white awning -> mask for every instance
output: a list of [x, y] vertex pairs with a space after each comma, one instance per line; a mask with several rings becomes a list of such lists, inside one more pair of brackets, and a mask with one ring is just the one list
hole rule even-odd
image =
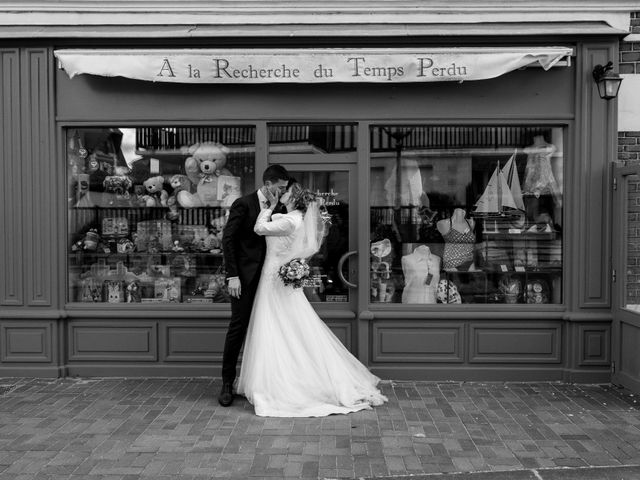
[[540, 66], [546, 70], [566, 59], [568, 64], [573, 51], [571, 47], [467, 47], [463, 48], [387, 49], [245, 49], [119, 50], [82, 50], [70, 49], [54, 51], [59, 63], [71, 78], [79, 74], [87, 74], [111, 77], [117, 76], [153, 82], [243, 84], [276, 83], [402, 83], [415, 82], [468, 81], [494, 78], [509, 72], [532, 65]]

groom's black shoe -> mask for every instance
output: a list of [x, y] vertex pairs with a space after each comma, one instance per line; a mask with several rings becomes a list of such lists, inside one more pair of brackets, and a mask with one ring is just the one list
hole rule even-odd
[[233, 402], [234, 396], [232, 390], [232, 383], [223, 383], [221, 390], [218, 397], [219, 404], [225, 407], [229, 407]]

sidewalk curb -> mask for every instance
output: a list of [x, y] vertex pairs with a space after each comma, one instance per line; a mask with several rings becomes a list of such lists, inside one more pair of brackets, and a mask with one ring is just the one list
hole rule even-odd
[[[357, 480], [640, 480], [640, 465], [622, 465], [618, 466], [568, 467], [545, 469], [535, 469], [519, 470], [472, 472], [444, 473], [375, 477], [362, 477]], [[335, 480], [326, 478], [325, 480]]]

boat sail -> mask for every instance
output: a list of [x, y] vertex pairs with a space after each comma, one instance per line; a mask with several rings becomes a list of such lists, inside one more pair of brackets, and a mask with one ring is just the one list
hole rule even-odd
[[474, 206], [475, 208], [473, 213], [478, 216], [493, 217], [506, 216], [505, 208], [518, 209], [517, 205], [505, 176], [498, 163], [482, 195]]
[[525, 210], [520, 182], [515, 162], [515, 159], [517, 150], [516, 149], [507, 162], [503, 170], [508, 185], [517, 208], [523, 211]]

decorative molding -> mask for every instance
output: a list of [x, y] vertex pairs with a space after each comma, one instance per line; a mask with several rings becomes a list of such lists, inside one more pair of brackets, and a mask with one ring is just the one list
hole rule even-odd
[[0, 363], [50, 363], [52, 360], [53, 342], [52, 331], [52, 325], [47, 322], [31, 322], [27, 323], [17, 322], [7, 322], [0, 325]]
[[202, 362], [221, 362], [227, 328], [227, 325], [189, 322], [171, 322], [160, 326], [160, 357], [162, 361], [171, 362], [179, 361]]
[[398, 321], [373, 323], [371, 337], [372, 341], [371, 348], [372, 361], [382, 363], [388, 362], [399, 363], [460, 363], [465, 361], [465, 325], [461, 322], [432, 322], [420, 325], [408, 322]]
[[[622, 32], [628, 32], [630, 12], [638, 8], [635, 0], [591, 0], [558, 2], [551, 0], [532, 2], [521, 0], [486, 0], [482, 2], [463, 0], [421, 0], [404, 1], [326, 0], [322, 2], [306, 0], [268, 0], [241, 2], [195, 0], [180, 2], [161, 0], [114, 0], [110, 2], [63, 0], [55, 2], [0, 2], [0, 37], [16, 32], [15, 27], [33, 27], [21, 34], [36, 37], [48, 36], [48, 29], [52, 27], [71, 27], [67, 34], [73, 37], [73, 28], [87, 32], [105, 27], [112, 31], [132, 26], [153, 26], [170, 36], [194, 37], [200, 35], [199, 28], [206, 26], [227, 29], [231, 26], [253, 26], [255, 32], [265, 32], [275, 25], [282, 36], [291, 34], [289, 26], [302, 26], [300, 34], [310, 27], [324, 26], [335, 34], [341, 34], [335, 25], [381, 25], [378, 36], [387, 36], [384, 25], [409, 26], [419, 24], [485, 24], [516, 23], [601, 22]], [[218, 37], [214, 28], [209, 34]]]
[[25, 179], [21, 187], [23, 210], [23, 240], [26, 256], [25, 263], [28, 280], [26, 287], [26, 300], [30, 306], [52, 306], [52, 290], [55, 267], [53, 263], [56, 257], [55, 244], [50, 239], [55, 238], [56, 224], [50, 220], [55, 217], [55, 190], [50, 187], [57, 163], [52, 161], [51, 154], [54, 149], [51, 137], [52, 116], [50, 110], [50, 100], [49, 82], [51, 73], [49, 52], [45, 47], [22, 50], [21, 75], [22, 79], [21, 100], [23, 123], [22, 138], [22, 164], [26, 171], [39, 172], [39, 175]]
[[562, 325], [552, 323], [532, 323], [522, 324], [497, 323], [493, 324], [469, 324], [469, 363], [560, 363], [562, 359]]
[[[579, 151], [574, 153], [581, 164], [576, 163], [573, 171], [574, 185], [579, 185], [578, 214], [576, 218], [590, 220], [586, 222], [582, 221], [574, 225], [577, 242], [574, 249], [579, 256], [572, 259], [576, 262], [574, 278], [578, 287], [578, 307], [583, 308], [611, 308], [610, 258], [601, 252], [610, 252], [611, 242], [609, 230], [601, 227], [610, 221], [611, 200], [608, 193], [610, 183], [608, 166], [617, 157], [614, 109], [615, 103], [608, 102], [599, 97], [593, 81], [583, 83], [580, 102], [581, 108], [580, 123], [577, 128], [581, 129]], [[591, 72], [594, 66], [615, 58], [617, 52], [611, 44], [602, 44], [598, 43], [585, 46], [582, 50], [582, 58], [578, 60], [584, 65], [583, 72]]]
[[119, 321], [98, 324], [87, 322], [69, 322], [67, 329], [67, 339], [68, 349], [67, 356], [70, 361], [113, 361], [136, 362], [158, 362], [157, 343], [157, 323], [143, 322], [131, 323]]
[[23, 245], [21, 239], [24, 238], [22, 212], [24, 204], [20, 199], [20, 192], [23, 187], [19, 180], [23, 178], [23, 162], [9, 160], [21, 158], [20, 129], [21, 122], [20, 99], [20, 53], [18, 49], [1, 49], [0, 54], [0, 86], [2, 94], [0, 98], [0, 159], [0, 176], [2, 184], [0, 196], [2, 197], [3, 223], [0, 238], [1, 265], [0, 272], [0, 305], [16, 307], [24, 305], [23, 264]]
[[578, 356], [577, 360], [579, 366], [608, 366], [611, 362], [611, 325], [579, 325], [577, 331], [578, 337], [576, 341], [578, 349]]

